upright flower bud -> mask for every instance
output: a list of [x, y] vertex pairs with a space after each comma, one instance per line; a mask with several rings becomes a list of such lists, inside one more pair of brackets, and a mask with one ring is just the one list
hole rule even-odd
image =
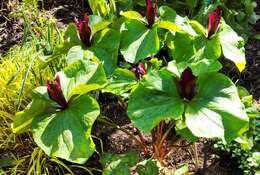
[[145, 75], [147, 73], [145, 67], [143, 63], [138, 63], [140, 64], [134, 64], [132, 65], [132, 69], [138, 79], [140, 80], [144, 74]]
[[66, 100], [62, 91], [60, 81], [60, 77], [57, 75], [55, 80], [53, 81], [51, 81], [47, 80], [47, 91], [50, 99], [56, 102], [60, 105], [61, 109], [63, 109], [67, 108], [68, 104]]
[[197, 77], [193, 75], [192, 70], [190, 68], [186, 68], [182, 73], [181, 78], [178, 83], [179, 87], [179, 89], [178, 87], [181, 97], [187, 99], [187, 100], [191, 100], [194, 96], [196, 91], [196, 83]]
[[152, 0], [146, 0], [146, 17], [148, 22], [148, 26], [151, 27], [153, 26], [151, 25], [153, 25], [155, 21], [156, 11], [157, 4], [157, 0], [156, 1], [155, 5], [153, 7], [153, 3]]
[[89, 20], [89, 17], [86, 15], [85, 15], [83, 20], [78, 20], [76, 17], [74, 20], [77, 27], [78, 33], [79, 31], [80, 38], [83, 44], [87, 45], [85, 46], [90, 46], [91, 44], [91, 30], [88, 24]]
[[220, 21], [222, 13], [222, 9], [220, 7], [216, 7], [218, 8], [214, 11], [208, 14], [208, 34], [207, 38], [209, 38], [218, 31]]

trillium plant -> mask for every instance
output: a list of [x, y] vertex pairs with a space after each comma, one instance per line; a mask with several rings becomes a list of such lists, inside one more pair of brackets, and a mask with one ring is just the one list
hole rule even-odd
[[80, 38], [82, 42], [83, 43], [87, 46], [89, 47], [91, 44], [91, 30], [88, 23], [89, 23], [89, 18], [86, 14], [84, 17], [84, 20], [80, 21], [76, 18], [74, 20], [77, 27], [77, 29], [79, 33]]
[[135, 74], [136, 77], [140, 80], [144, 74], [145, 75], [147, 72], [145, 66], [142, 62], [137, 64], [132, 64], [132, 69]]
[[158, 4], [157, 0], [154, 6], [152, 0], [146, 0], [146, 17], [148, 24], [149, 27], [152, 27], [155, 21], [156, 14], [157, 2]]
[[47, 91], [50, 99], [58, 103], [59, 105], [58, 109], [59, 108], [64, 110], [68, 107], [68, 103], [65, 98], [61, 88], [60, 78], [58, 74], [56, 78], [54, 81], [47, 81]]
[[209, 12], [208, 19], [208, 31], [207, 38], [209, 38], [218, 31], [219, 26], [222, 13], [222, 9], [220, 7], [216, 7], [218, 8], [214, 11], [210, 13]]
[[[245, 64], [244, 40], [227, 24], [222, 16], [223, 11], [220, 6], [208, 13], [208, 24], [207, 29], [198, 22], [179, 15], [171, 8], [167, 6], [158, 7], [157, 1], [145, 0], [146, 11], [144, 16], [133, 10], [120, 12], [119, 15], [110, 20], [94, 15], [85, 15], [83, 20], [75, 18], [75, 22], [68, 25], [63, 37], [63, 42], [56, 46], [52, 55], [40, 57], [47, 65], [54, 61], [65, 57], [65, 67], [54, 75], [53, 81], [48, 80], [46, 84], [35, 89], [32, 94], [32, 101], [25, 110], [17, 113], [13, 125], [13, 132], [18, 133], [32, 131], [33, 137], [36, 143], [47, 155], [61, 158], [76, 163], [84, 164], [95, 151], [96, 147], [92, 139], [95, 135], [91, 132], [93, 125], [96, 120], [113, 127], [121, 128], [99, 112], [98, 94], [105, 92], [109, 92], [119, 97], [127, 105], [127, 114], [133, 125], [138, 131], [138, 137], [130, 134], [147, 156], [152, 156], [163, 164], [164, 156], [169, 156], [173, 147], [179, 144], [181, 140], [187, 140], [192, 143], [201, 137], [210, 138], [219, 138], [227, 142], [235, 139], [248, 129], [248, 117], [237, 91], [236, 85], [225, 75], [218, 72], [222, 67], [219, 59], [227, 59], [233, 62], [238, 71], [243, 71]], [[150, 136], [152, 140], [153, 154], [149, 155], [148, 146], [144, 134]], [[103, 157], [104, 167], [108, 165]], [[155, 164], [152, 162], [147, 162], [147, 166]], [[109, 172], [115, 171], [110, 167]], [[113, 155], [108, 155], [114, 160]], [[125, 161], [126, 161], [125, 157], [120, 157]]]

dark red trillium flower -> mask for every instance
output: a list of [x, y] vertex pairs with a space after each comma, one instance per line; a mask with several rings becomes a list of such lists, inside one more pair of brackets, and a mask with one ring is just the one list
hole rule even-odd
[[135, 74], [136, 76], [139, 80], [143, 77], [142, 76], [146, 74], [147, 72], [143, 63], [138, 63], [140, 64], [132, 64], [132, 70]]
[[190, 68], [186, 68], [182, 73], [181, 78], [178, 83], [178, 87], [181, 97], [187, 99], [187, 100], [191, 100], [194, 96], [196, 92], [196, 83], [197, 77], [193, 75], [192, 70]]
[[81, 20], [79, 21], [76, 17], [74, 20], [77, 27], [77, 29], [79, 33], [81, 41], [87, 46], [90, 46], [91, 44], [91, 30], [88, 24], [89, 20], [89, 17], [86, 15], [85, 15], [83, 20]]
[[153, 7], [153, 3], [152, 0], [146, 0], [146, 17], [148, 22], [148, 26], [151, 27], [152, 27], [153, 23], [154, 25], [156, 13], [157, 4], [157, 0], [156, 1], [155, 5]]
[[66, 100], [62, 91], [60, 81], [60, 77], [57, 75], [55, 80], [53, 81], [51, 81], [47, 80], [47, 91], [50, 99], [51, 99], [56, 102], [60, 105], [61, 109], [63, 109], [67, 108], [68, 104]]
[[218, 8], [214, 11], [208, 14], [208, 34], [207, 38], [209, 38], [218, 31], [220, 21], [222, 14], [222, 9], [220, 7], [216, 7]]

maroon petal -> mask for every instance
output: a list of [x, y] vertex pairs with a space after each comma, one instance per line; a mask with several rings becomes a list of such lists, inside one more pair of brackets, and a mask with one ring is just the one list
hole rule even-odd
[[87, 45], [85, 46], [90, 46], [91, 44], [91, 30], [88, 24], [89, 20], [89, 17], [86, 15], [85, 15], [83, 20], [79, 21], [76, 17], [74, 20], [78, 30], [80, 37], [81, 40], [83, 44]]
[[222, 10], [219, 6], [216, 10], [208, 14], [208, 34], [207, 38], [209, 38], [218, 31], [220, 21], [222, 13]]
[[146, 74], [147, 72], [143, 63], [138, 63], [140, 64], [133, 64], [132, 66], [132, 70], [135, 74], [138, 79], [140, 80], [142, 77], [142, 76]]
[[184, 98], [188, 100], [190, 100], [194, 97], [196, 89], [196, 83], [197, 77], [193, 75], [192, 70], [190, 68], [186, 68], [182, 73], [181, 78], [178, 83], [179, 87], [179, 91], [182, 98]]
[[53, 81], [48, 81], [47, 79], [47, 91], [50, 99], [51, 99], [56, 102], [60, 105], [62, 109], [65, 109], [68, 105], [61, 88], [60, 79], [58, 75], [57, 75], [55, 80]]
[[151, 27], [153, 26], [151, 25], [153, 25], [155, 21], [156, 11], [157, 4], [157, 0], [156, 1], [155, 6], [153, 6], [153, 4], [152, 0], [146, 0], [146, 17], [148, 22], [148, 26]]

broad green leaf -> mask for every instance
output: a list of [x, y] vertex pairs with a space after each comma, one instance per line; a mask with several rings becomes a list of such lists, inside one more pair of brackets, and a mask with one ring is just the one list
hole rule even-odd
[[191, 63], [188, 65], [192, 70], [195, 76], [204, 75], [202, 74], [213, 72], [217, 72], [222, 68], [222, 64], [219, 61], [215, 60], [204, 59], [197, 61], [198, 62]]
[[139, 158], [137, 153], [133, 152], [128, 152], [124, 154], [118, 154], [106, 153], [101, 156], [100, 161], [104, 168], [102, 175], [130, 175], [130, 168], [137, 164]]
[[[194, 37], [196, 38], [191, 37], [186, 34], [182, 34], [178, 33], [174, 36], [173, 35], [172, 41], [173, 49], [171, 49], [171, 53], [174, 60], [175, 59], [177, 63], [184, 62], [188, 62], [193, 63], [199, 60], [204, 59], [214, 60], [218, 59], [221, 55], [221, 48], [219, 40], [216, 36], [210, 40], [206, 39], [204, 36]], [[182, 46], [185, 45], [185, 47]]]
[[33, 118], [37, 116], [47, 112], [48, 108], [49, 107], [53, 104], [49, 99], [47, 92], [47, 88], [45, 87], [37, 87], [33, 92], [33, 99], [31, 103], [27, 106], [25, 110], [20, 112], [16, 113], [14, 117], [14, 121], [12, 124], [12, 131], [15, 133], [22, 133], [28, 131], [30, 128], [31, 130], [31, 125]]
[[159, 13], [161, 19], [167, 21], [175, 21], [176, 17], [177, 19], [177, 15], [176, 11], [175, 11], [171, 8], [167, 6], [161, 6], [159, 9], [158, 13]]
[[136, 127], [147, 133], [153, 129], [160, 121], [167, 119], [179, 119], [184, 111], [184, 105], [181, 98], [178, 94], [176, 85], [170, 73], [166, 71], [152, 71], [145, 75], [142, 79], [136, 89], [131, 92], [127, 112], [131, 120]]
[[78, 60], [64, 68], [64, 71], [56, 73], [59, 75], [61, 82], [62, 89], [65, 97], [69, 101], [70, 97], [76, 94], [82, 94], [82, 92], [88, 92], [89, 90], [90, 89], [83, 90], [82, 87], [87, 87], [84, 85], [88, 85], [92, 84], [96, 87], [94, 89], [98, 87], [98, 86], [95, 85], [99, 85], [100, 88], [101, 87], [107, 82], [105, 72], [101, 64], [96, 63], [89, 60]]
[[94, 122], [97, 117], [100, 113], [98, 103], [92, 98], [88, 96], [84, 95], [70, 101], [68, 108], [64, 110], [45, 114], [45, 115], [38, 116], [33, 119], [32, 126], [33, 137], [38, 146], [43, 149], [46, 154], [50, 156], [60, 157], [69, 161], [82, 164], [86, 162], [88, 158], [92, 155], [95, 149], [95, 145], [91, 137], [91, 129]]
[[64, 47], [69, 49], [70, 48], [73, 46], [78, 45], [82, 44], [81, 43], [81, 41], [78, 35], [78, 32], [75, 24], [74, 23], [70, 23], [64, 35], [64, 41], [65, 39]]
[[203, 53], [201, 54], [203, 55], [199, 57], [205, 58], [210, 60], [214, 60], [218, 59], [221, 55], [221, 47], [220, 42], [218, 37], [214, 37], [209, 40], [204, 36], [200, 36], [202, 37], [196, 37], [194, 41], [194, 45], [196, 52], [195, 50], [195, 54], [199, 52]]
[[82, 46], [75, 46], [73, 47], [72, 47], [69, 51], [67, 55], [67, 63], [68, 65], [72, 64], [77, 61], [80, 60], [89, 60], [97, 63], [101, 63], [101, 62], [95, 55], [92, 51], [84, 49]]
[[192, 70], [194, 75], [197, 76], [202, 75], [206, 73], [215, 72], [219, 71], [222, 67], [221, 63], [219, 61], [215, 60], [202, 59], [197, 61], [191, 62], [192, 63], [186, 62], [176, 63], [176, 61], [174, 60], [169, 62], [167, 68], [167, 70], [171, 72], [176, 78], [180, 78], [181, 76], [181, 72], [182, 72], [188, 67], [190, 67]]
[[170, 36], [172, 35], [168, 36], [172, 38], [172, 40], [171, 40], [173, 47], [174, 48], [170, 50], [170, 53], [174, 60], [178, 63], [186, 61], [186, 62], [190, 59], [192, 58], [195, 53], [194, 44], [194, 38], [186, 34], [178, 33], [176, 33], [175, 36]]
[[197, 33], [203, 36], [206, 36], [206, 30], [205, 29], [198, 21], [194, 20], [190, 20], [189, 23]]
[[70, 49], [67, 54], [67, 63], [70, 64], [78, 60], [80, 60], [84, 59], [84, 50], [81, 45], [77, 45], [79, 46], [75, 46]]
[[163, 21], [169, 21], [174, 23], [181, 29], [186, 32], [190, 35], [192, 36], [196, 36], [197, 34], [189, 23], [189, 19], [185, 17], [185, 18], [178, 15], [177, 14], [173, 9], [167, 6], [161, 6], [159, 9], [160, 20]]
[[99, 47], [105, 49], [103, 50], [112, 51], [117, 51], [120, 43], [120, 36], [119, 32], [113, 29], [107, 28], [103, 30], [96, 35], [95, 36], [93, 39], [93, 46], [95, 47]]
[[91, 29], [91, 32], [93, 30], [93, 26], [98, 23], [102, 21], [103, 21], [102, 17], [101, 17], [97, 15], [89, 15], [89, 20], [88, 24]]
[[89, 47], [89, 52], [90, 50], [93, 54], [94, 55], [98, 58], [100, 62], [102, 62], [105, 72], [107, 76], [111, 75], [116, 68], [117, 57], [115, 57], [117, 53], [115, 52], [112, 54], [103, 49], [99, 47], [91, 47], [90, 49]]
[[179, 119], [176, 123], [175, 129], [177, 134], [178, 134], [184, 138], [192, 142], [194, 142], [198, 141], [199, 138], [193, 135], [191, 131], [189, 129], [184, 121], [180, 120]]
[[99, 16], [95, 15], [89, 15], [89, 26], [91, 30], [91, 34], [92, 36], [98, 32], [108, 27], [111, 23], [112, 22], [106, 21]]
[[[13, 133], [16, 133], [17, 134], [25, 132], [30, 130], [33, 117], [32, 115], [27, 115], [29, 114], [24, 111], [20, 111], [22, 112], [17, 112], [14, 117], [14, 121], [11, 126], [12, 128]], [[30, 103], [28, 107], [30, 107], [31, 103]], [[41, 106], [40, 104], [39, 107]]]
[[183, 33], [182, 29], [178, 27], [175, 23], [168, 21], [158, 21], [157, 24], [159, 28], [161, 28], [166, 29], [171, 31]]
[[122, 25], [121, 30], [121, 39], [122, 37], [121, 46], [121, 52], [127, 62], [134, 63], [135, 63], [148, 57], [154, 55], [159, 52], [160, 44], [159, 38], [158, 36], [156, 27], [149, 29], [142, 23], [136, 20], [128, 20]]
[[95, 35], [93, 39], [93, 46], [88, 49], [93, 52], [95, 56], [104, 62], [104, 67], [107, 75], [111, 75], [116, 67], [117, 65], [118, 52], [120, 41], [120, 33], [113, 29], [111, 29], [107, 28], [103, 30]]
[[92, 30], [91, 33], [93, 35], [98, 32], [104, 29], [110, 25], [112, 23], [108, 21], [103, 21], [101, 22], [100, 22], [94, 25]]
[[221, 55], [221, 47], [219, 41], [217, 37], [212, 38], [211, 40], [207, 40], [204, 36], [200, 37], [196, 37], [194, 41], [195, 52], [193, 56], [187, 61], [188, 65], [192, 70], [195, 76], [196, 76], [211, 72], [215, 72], [219, 71], [222, 67], [221, 63], [217, 60]]
[[[174, 36], [168, 36], [172, 38], [172, 40], [170, 44], [171, 45], [170, 53], [175, 62], [174, 61], [174, 65], [170, 65], [172, 70], [170, 71], [174, 71], [173, 68], [176, 70], [173, 73], [178, 76], [179, 72], [177, 71], [182, 72], [185, 68], [190, 67], [195, 75], [198, 76], [198, 75], [210, 72], [216, 72], [222, 68], [222, 66], [217, 60], [221, 55], [221, 47], [219, 41], [217, 37], [215, 37], [210, 40], [206, 39], [205, 36], [191, 37], [190, 36], [186, 34], [176, 33], [176, 35]], [[185, 45], [185, 47], [182, 46]], [[176, 68], [173, 67], [175, 66]]]
[[159, 173], [159, 169], [157, 165], [157, 161], [156, 160], [148, 159], [150, 160], [145, 160], [139, 163], [138, 164], [136, 170], [136, 171], [138, 174], [139, 175], [158, 175]]
[[106, 91], [108, 91], [113, 93], [117, 95], [121, 95], [132, 89], [137, 83], [137, 78], [136, 78], [134, 73], [129, 70], [120, 68], [117, 68], [114, 72], [112, 76], [108, 82], [107, 86], [103, 89]]
[[103, 86], [99, 84], [82, 84], [78, 85], [74, 88], [72, 89], [71, 96], [76, 95], [80, 95], [85, 94], [89, 92], [103, 88]]
[[220, 28], [219, 31], [218, 35], [222, 48], [223, 53], [226, 58], [234, 62], [240, 72], [244, 70], [246, 63], [245, 55], [244, 40], [242, 37], [238, 36], [236, 32], [228, 25], [226, 24], [224, 20], [221, 20]]
[[139, 13], [135, 11], [128, 11], [124, 12], [121, 12], [120, 15], [125, 17], [129, 19], [134, 19], [140, 21], [145, 22], [145, 21], [142, 15]]
[[240, 133], [244, 131], [243, 128], [247, 127], [248, 123], [248, 118], [241, 102], [238, 95], [237, 90], [235, 86], [232, 81], [222, 74], [218, 73], [210, 73], [203, 75], [199, 76], [197, 82], [197, 93], [193, 99], [187, 104], [185, 112], [186, 123], [188, 127], [195, 136], [200, 137], [205, 137], [209, 138], [218, 137], [229, 141], [236, 138]]
[[180, 73], [179, 68], [175, 60], [171, 61], [168, 63], [167, 70], [172, 73], [173, 73], [174, 77], [178, 78], [178, 80], [181, 76], [181, 71]]

